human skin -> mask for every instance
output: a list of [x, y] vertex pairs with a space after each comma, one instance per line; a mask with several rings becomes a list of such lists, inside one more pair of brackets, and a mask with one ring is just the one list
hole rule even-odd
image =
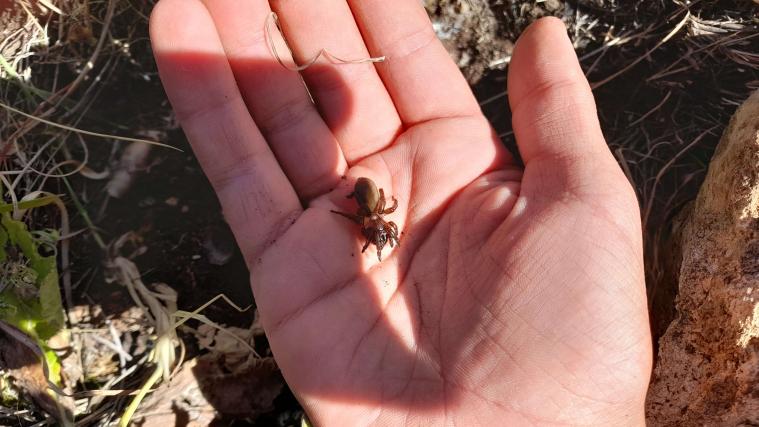
[[[508, 90], [515, 136], [525, 167], [519, 167], [494, 134], [466, 82], [433, 33], [428, 19], [418, 0], [249, 0], [160, 0], [151, 17], [151, 38], [162, 81], [178, 118], [217, 195], [249, 267], [254, 296], [271, 348], [286, 380], [315, 425], [644, 425], [644, 397], [651, 369], [651, 347], [644, 280], [639, 209], [634, 192], [607, 147], [598, 122], [593, 97], [560, 20], [543, 18], [522, 33], [509, 67]], [[386, 217], [399, 225], [401, 247], [386, 248], [380, 263], [372, 247], [363, 254], [360, 227], [329, 211], [355, 211], [355, 201], [345, 197], [358, 177], [369, 177], [399, 201], [399, 209]], [[384, 63], [336, 64], [323, 58], [302, 73], [316, 104], [311, 103], [298, 74], [285, 69], [273, 58], [263, 26], [273, 8], [300, 64], [324, 48], [339, 57], [351, 59], [385, 55]], [[278, 51], [287, 61], [289, 56], [280, 41]]]

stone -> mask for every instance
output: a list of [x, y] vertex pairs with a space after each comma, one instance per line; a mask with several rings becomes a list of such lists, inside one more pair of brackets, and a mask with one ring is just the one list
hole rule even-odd
[[659, 342], [658, 357], [647, 399], [647, 422], [653, 426], [710, 425], [759, 425], [759, 90], [738, 109], [724, 133], [711, 162], [704, 182], [683, 227], [680, 243], [682, 259], [679, 269], [676, 315]]
[[489, 70], [497, 68], [501, 69], [509, 62], [513, 48], [513, 42], [504, 34], [500, 24], [490, 5], [490, 0], [474, 0], [463, 2], [456, 0], [425, 0], [424, 4], [432, 22], [434, 31], [470, 83], [475, 84]]

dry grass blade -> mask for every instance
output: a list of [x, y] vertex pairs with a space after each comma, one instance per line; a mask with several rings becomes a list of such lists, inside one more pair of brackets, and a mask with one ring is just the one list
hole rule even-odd
[[357, 59], [342, 59], [332, 54], [325, 48], [320, 49], [318, 53], [301, 65], [289, 66], [283, 61], [277, 50], [271, 30], [271, 23], [273, 21], [284, 42], [288, 49], [292, 52], [292, 50], [279, 24], [279, 18], [275, 12], [271, 12], [265, 23], [265, 29], [270, 49], [280, 65], [289, 70], [299, 72], [305, 70], [311, 66], [323, 56], [332, 62], [338, 64], [350, 64], [373, 63], [385, 61], [385, 56], [373, 57]]
[[[223, 300], [240, 312], [247, 310], [239, 307], [223, 294], [219, 294], [192, 312], [178, 310], [176, 305], [177, 293], [167, 285], [155, 284], [156, 290], [152, 291], [143, 283], [139, 270], [134, 262], [122, 256], [116, 255], [110, 262], [110, 267], [119, 283], [125, 286], [137, 306], [143, 308], [143, 313], [154, 328], [154, 347], [148, 360], [155, 365], [153, 372], [138, 391], [120, 418], [119, 426], [127, 426], [130, 422], [142, 401], [159, 381], [168, 381], [173, 373], [184, 358], [183, 344], [177, 335], [176, 329], [190, 319], [194, 319], [229, 335], [240, 343], [256, 357], [260, 357], [249, 343], [199, 313], [218, 300]], [[114, 244], [113, 251], [117, 255], [124, 244], [133, 237], [128, 234], [123, 236]], [[177, 363], [176, 352], [177, 345], [183, 350]]]
[[53, 122], [49, 120], [39, 117], [27, 113], [0, 102], [0, 107], [12, 112], [42, 123], [68, 131], [91, 136], [102, 138], [131, 142], [138, 142], [163, 147], [182, 152], [182, 150], [167, 144], [143, 139], [111, 135], [95, 132], [79, 129], [69, 126]]
[[56, 6], [48, 0], [38, 0], [40, 4], [41, 4], [52, 11], [59, 15], [64, 15], [64, 13]]
[[691, 17], [690, 11], [687, 11], [685, 16], [666, 36], [650, 49], [623, 68], [600, 81], [591, 84], [591, 88], [594, 90], [599, 88], [627, 72], [639, 63], [648, 57], [676, 34], [687, 24]]
[[672, 95], [672, 91], [668, 91], [664, 98], [655, 106], [650, 110], [634, 121], [629, 125], [631, 128], [637, 125], [653, 114], [663, 106]]

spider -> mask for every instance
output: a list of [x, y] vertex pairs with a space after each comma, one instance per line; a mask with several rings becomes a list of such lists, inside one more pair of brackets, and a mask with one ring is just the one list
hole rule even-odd
[[375, 183], [369, 178], [362, 177], [357, 180], [353, 192], [346, 197], [356, 199], [358, 206], [356, 214], [352, 214], [331, 210], [331, 212], [345, 217], [361, 225], [361, 231], [366, 240], [362, 250], [362, 254], [372, 242], [376, 247], [379, 261], [381, 261], [381, 252], [385, 244], [389, 243], [391, 248], [395, 245], [400, 246], [397, 226], [393, 221], [388, 222], [384, 220], [382, 216], [394, 212], [398, 205], [398, 201], [392, 196], [393, 206], [386, 208], [386, 200], [383, 189], [378, 189]]

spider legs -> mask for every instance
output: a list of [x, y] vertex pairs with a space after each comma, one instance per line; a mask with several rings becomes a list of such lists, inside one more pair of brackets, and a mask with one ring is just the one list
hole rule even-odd
[[377, 213], [382, 215], [387, 214], [393, 213], [396, 209], [398, 205], [397, 199], [393, 195], [391, 198], [393, 205], [389, 208], [385, 208], [387, 201], [383, 189], [380, 189], [379, 192], [380, 196], [376, 210]]
[[384, 209], [384, 202], [383, 205], [383, 210], [380, 212], [383, 214], [389, 214], [394, 212], [398, 206], [398, 202], [396, 198], [394, 196], [390, 198], [393, 202], [393, 204], [390, 208]]
[[[367, 237], [364, 245], [361, 252], [364, 253], [367, 249], [373, 242], [370, 238]], [[378, 246], [377, 247], [377, 252], [378, 260], [381, 261], [381, 255], [382, 247]]]
[[395, 242], [395, 245], [399, 247], [401, 245], [400, 244], [398, 236], [398, 229], [397, 225], [393, 222], [391, 221], [386, 223], [389, 229], [389, 239], [388, 239], [391, 247], [393, 247], [393, 242]]

